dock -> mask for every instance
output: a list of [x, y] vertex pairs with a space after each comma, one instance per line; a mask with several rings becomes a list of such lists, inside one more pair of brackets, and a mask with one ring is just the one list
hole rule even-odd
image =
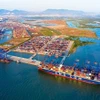
[[41, 62], [41, 61], [29, 59], [30, 58], [24, 58], [15, 56], [9, 55], [7, 55], [8, 58], [13, 61], [18, 62], [24, 63], [32, 65], [39, 66]]

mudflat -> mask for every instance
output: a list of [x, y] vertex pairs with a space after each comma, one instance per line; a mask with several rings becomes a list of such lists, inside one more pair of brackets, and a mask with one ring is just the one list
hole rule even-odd
[[97, 37], [95, 33], [96, 32], [93, 32], [89, 30], [80, 29], [76, 28], [69, 28], [67, 24], [66, 25], [66, 21], [62, 20], [46, 20], [42, 22], [50, 24], [57, 24], [54, 26], [47, 26], [48, 28], [53, 29], [58, 31], [63, 35], [74, 36], [85, 37], [92, 38], [96, 38]]

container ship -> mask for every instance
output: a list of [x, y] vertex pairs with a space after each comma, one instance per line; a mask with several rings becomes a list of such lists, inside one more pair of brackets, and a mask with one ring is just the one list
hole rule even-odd
[[90, 70], [90, 71], [85, 68], [84, 69], [80, 69], [73, 67], [75, 66], [71, 67], [73, 66], [68, 66], [66, 67], [62, 65], [56, 66], [55, 66], [52, 64], [44, 64], [43, 62], [38, 66], [38, 70], [42, 71], [51, 75], [58, 76], [70, 79], [79, 81], [91, 84], [100, 84], [100, 72], [97, 73], [97, 72]]

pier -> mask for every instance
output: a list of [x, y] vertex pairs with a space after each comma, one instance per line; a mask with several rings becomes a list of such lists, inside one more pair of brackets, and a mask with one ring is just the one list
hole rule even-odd
[[19, 57], [10, 55], [7, 55], [7, 56], [10, 60], [20, 63], [18, 62], [29, 64], [37, 66], [39, 66], [41, 62], [39, 61], [26, 58]]
[[36, 55], [36, 53], [29, 58], [31, 61], [33, 57], [34, 58]]

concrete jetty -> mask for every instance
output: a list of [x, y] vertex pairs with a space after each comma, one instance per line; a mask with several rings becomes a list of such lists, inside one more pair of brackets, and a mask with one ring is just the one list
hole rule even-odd
[[15, 56], [9, 55], [7, 55], [8, 58], [13, 61], [24, 63], [33, 65], [38, 66], [40, 65], [41, 61], [29, 59], [30, 58], [24, 58]]
[[35, 57], [37, 53], [36, 53], [33, 55], [28, 59], [33, 60], [31, 59]]

